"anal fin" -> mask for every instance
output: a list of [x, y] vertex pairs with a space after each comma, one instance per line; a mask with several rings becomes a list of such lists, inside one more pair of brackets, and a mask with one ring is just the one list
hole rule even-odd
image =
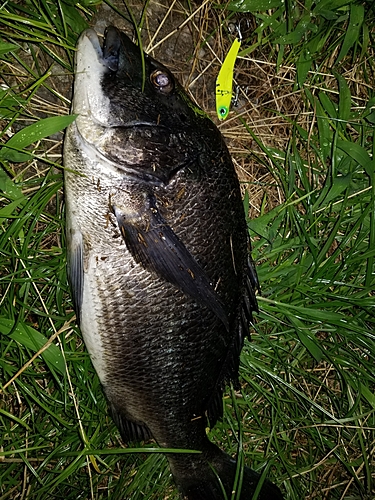
[[83, 242], [82, 233], [79, 231], [70, 229], [67, 233], [67, 273], [72, 295], [73, 304], [76, 314], [78, 326], [80, 323], [81, 313], [84, 281], [83, 260]]
[[152, 435], [148, 428], [145, 424], [141, 424], [130, 420], [123, 416], [122, 412], [117, 409], [115, 405], [109, 402], [110, 413], [114, 422], [116, 426], [119, 430], [122, 438], [125, 443], [145, 441], [152, 439]]

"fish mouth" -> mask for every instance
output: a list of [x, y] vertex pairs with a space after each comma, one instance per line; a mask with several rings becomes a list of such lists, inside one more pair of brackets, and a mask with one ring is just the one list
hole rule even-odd
[[134, 49], [140, 50], [114, 26], [108, 26], [105, 31], [102, 43], [96, 31], [91, 28], [84, 31], [80, 37], [78, 44], [76, 71], [76, 83], [75, 96], [72, 109], [74, 113], [89, 115], [90, 119], [97, 125], [110, 128], [115, 127], [131, 128], [136, 127], [163, 127], [161, 124], [137, 118], [116, 117], [111, 108], [111, 104], [101, 83], [104, 75], [112, 73], [114, 78], [119, 68], [121, 52], [125, 53], [129, 59], [129, 64], [134, 64], [142, 57]]
[[104, 38], [102, 51], [102, 55], [103, 63], [112, 71], [117, 71], [119, 66], [119, 59], [121, 46], [123, 42], [120, 31], [115, 27], [111, 25], [107, 27], [104, 34]]
[[115, 72], [118, 70], [119, 64], [120, 51], [122, 42], [121, 38], [121, 34], [119, 30], [113, 26], [108, 26], [105, 30], [102, 45], [100, 42], [99, 37], [95, 30], [90, 28], [83, 33], [82, 37], [86, 37], [90, 42], [99, 62], [110, 71]]

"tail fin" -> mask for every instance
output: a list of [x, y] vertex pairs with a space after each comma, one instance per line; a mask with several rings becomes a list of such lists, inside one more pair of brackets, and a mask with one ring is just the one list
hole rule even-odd
[[[199, 455], [168, 455], [173, 475], [184, 500], [218, 500], [231, 499], [237, 466], [237, 462], [210, 442], [208, 449]], [[241, 492], [240, 496], [234, 496], [243, 500], [252, 500], [254, 494], [260, 479], [260, 475], [248, 467], [244, 467]], [[267, 480], [263, 484], [260, 492], [256, 499], [260, 500], [283, 500], [283, 496], [277, 486]]]

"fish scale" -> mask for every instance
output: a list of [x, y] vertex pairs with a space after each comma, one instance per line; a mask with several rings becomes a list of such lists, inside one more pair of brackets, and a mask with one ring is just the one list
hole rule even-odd
[[[240, 349], [257, 306], [254, 291], [257, 286], [256, 272], [249, 268], [248, 236], [238, 180], [222, 136], [210, 119], [192, 103], [167, 68], [145, 54], [146, 80], [142, 82], [141, 53], [128, 37], [113, 27], [109, 27], [102, 47], [95, 32], [91, 29], [83, 33], [78, 44], [75, 85], [72, 111], [79, 116], [67, 130], [64, 147], [68, 256], [68, 274], [78, 321], [88, 350], [105, 392], [113, 418], [125, 442], [154, 438], [161, 447], [197, 450], [200, 454], [167, 454], [171, 470], [183, 498], [190, 500], [220, 500], [224, 499], [217, 473], [227, 494], [231, 494], [237, 463], [208, 440], [205, 426], [213, 426], [222, 413], [221, 397], [226, 382], [237, 381]], [[251, 499], [260, 475], [245, 466], [241, 500]], [[277, 500], [283, 498], [278, 488], [266, 480], [258, 499]]]

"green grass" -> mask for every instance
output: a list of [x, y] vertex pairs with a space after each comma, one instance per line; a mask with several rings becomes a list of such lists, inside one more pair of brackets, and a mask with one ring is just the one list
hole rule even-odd
[[[255, 330], [241, 355], [241, 389], [233, 398], [229, 387], [224, 400], [224, 418], [209, 435], [231, 454], [240, 449], [246, 464], [266, 474], [281, 486], [289, 500], [372, 500], [375, 496], [375, 267], [374, 55], [375, 15], [372, 1], [329, 0], [293, 2], [248, 0], [205, 4], [190, 24], [193, 41], [189, 60], [181, 59], [181, 72], [195, 99], [216, 121], [213, 100], [213, 80], [231, 41], [226, 29], [228, 20], [249, 19], [240, 23], [244, 37], [235, 75], [241, 86], [240, 105], [221, 126], [230, 146], [244, 189], [244, 200], [262, 292]], [[94, 3], [34, 0], [4, 4], [0, 11], [0, 121], [0, 383], [0, 499], [177, 499], [164, 456], [144, 450], [129, 454], [108, 415], [102, 391], [75, 323], [66, 277], [60, 130], [66, 125], [75, 41], [90, 19]], [[187, 3], [174, 6], [176, 21], [164, 29], [171, 30], [197, 6]], [[150, 35], [148, 9], [142, 19], [144, 43]], [[156, 56], [165, 61], [166, 53], [162, 43]]]

